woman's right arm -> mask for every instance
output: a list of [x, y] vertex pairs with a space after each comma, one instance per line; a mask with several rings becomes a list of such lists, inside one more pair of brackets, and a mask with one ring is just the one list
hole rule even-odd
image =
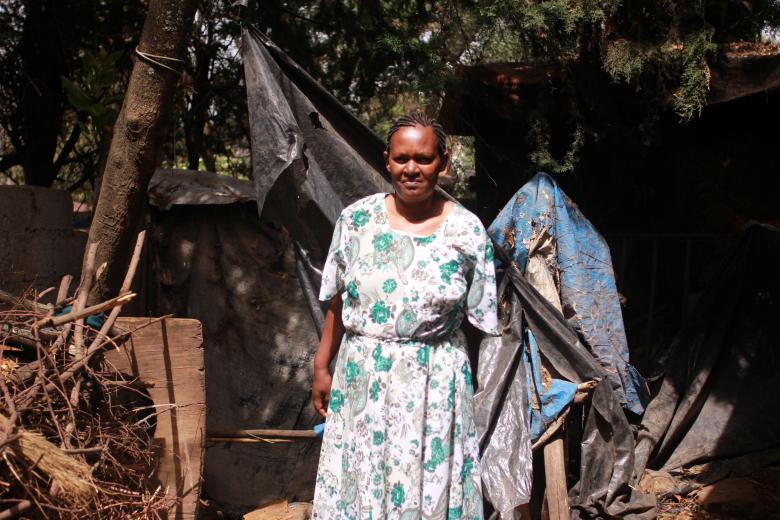
[[332, 377], [329, 370], [329, 365], [337, 353], [345, 330], [342, 320], [342, 298], [338, 294], [331, 299], [326, 315], [321, 339], [314, 357], [312, 392], [312, 400], [316, 411], [324, 418], [326, 417], [328, 400], [332, 382]]

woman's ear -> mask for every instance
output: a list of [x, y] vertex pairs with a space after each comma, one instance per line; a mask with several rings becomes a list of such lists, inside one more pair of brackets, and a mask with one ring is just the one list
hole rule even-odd
[[450, 160], [450, 156], [449, 151], [445, 150], [441, 157], [441, 164], [439, 170], [439, 174], [446, 176], [449, 168]]
[[389, 151], [387, 150], [386, 149], [383, 153], [384, 160], [385, 162], [385, 166], [388, 172], [390, 171], [389, 162]]

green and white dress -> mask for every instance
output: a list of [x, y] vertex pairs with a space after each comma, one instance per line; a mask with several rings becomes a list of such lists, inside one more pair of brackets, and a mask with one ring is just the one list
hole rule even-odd
[[497, 334], [497, 306], [492, 244], [478, 218], [457, 203], [434, 233], [423, 238], [390, 228], [383, 193], [364, 198], [344, 209], [338, 220], [323, 273], [320, 300], [326, 301], [342, 293], [345, 333], [336, 364], [316, 484], [313, 516], [319, 520], [342, 519], [483, 519], [478, 450], [472, 399], [472, 375], [460, 326], [464, 313], [473, 325], [490, 335]]

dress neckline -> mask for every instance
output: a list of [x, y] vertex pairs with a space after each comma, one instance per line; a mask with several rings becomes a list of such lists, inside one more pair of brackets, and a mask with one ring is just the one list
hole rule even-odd
[[[456, 205], [454, 202], [451, 208], [447, 211], [438, 227], [429, 234], [425, 235], [420, 235], [396, 229], [390, 225], [390, 216], [386, 201], [388, 195], [392, 195], [393, 194], [383, 193], [379, 194], [381, 198], [382, 208], [386, 218], [386, 225], [389, 230], [395, 233], [419, 239], [430, 239], [439, 234], [444, 228], [450, 216], [456, 209]], [[445, 200], [445, 208], [448, 201]]]

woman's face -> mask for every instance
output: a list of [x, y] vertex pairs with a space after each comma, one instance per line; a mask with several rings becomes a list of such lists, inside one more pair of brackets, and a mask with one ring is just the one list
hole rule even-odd
[[391, 138], [389, 151], [384, 152], [386, 167], [391, 176], [391, 180], [396, 193], [406, 204], [414, 204], [427, 200], [433, 195], [437, 182], [439, 174], [446, 169], [448, 161], [448, 155], [446, 151], [443, 157], [439, 155], [436, 136], [432, 127], [415, 126], [402, 127], [396, 131]]

